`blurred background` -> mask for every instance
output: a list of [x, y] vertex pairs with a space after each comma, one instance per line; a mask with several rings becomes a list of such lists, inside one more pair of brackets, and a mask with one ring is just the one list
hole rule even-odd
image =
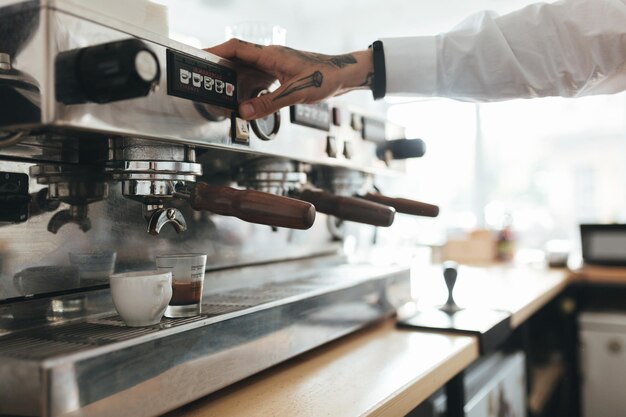
[[[579, 223], [626, 222], [626, 94], [573, 99], [550, 98], [478, 104], [441, 99], [390, 98], [374, 103], [369, 92], [355, 92], [348, 95], [350, 101], [386, 114], [392, 120], [408, 128], [408, 137], [421, 137], [428, 143], [427, 157], [409, 162], [407, 168], [412, 179], [408, 195], [437, 204], [442, 208], [439, 219], [409, 220], [419, 224], [404, 228], [408, 240], [434, 247], [453, 239], [465, 239], [469, 232], [487, 230], [496, 235], [505, 229], [514, 242], [517, 256], [540, 257], [548, 245], [576, 251], [579, 246]], [[501, 15], [534, 2], [526, 0], [364, 0], [358, 1], [318, 0], [309, 2], [277, 0], [158, 0], [169, 8], [170, 37], [197, 47], [204, 47], [225, 41], [227, 27], [248, 22], [261, 22], [285, 28], [285, 45], [295, 48], [331, 54], [363, 49], [377, 38], [396, 36], [430, 35], [449, 30], [473, 13], [489, 9]]]

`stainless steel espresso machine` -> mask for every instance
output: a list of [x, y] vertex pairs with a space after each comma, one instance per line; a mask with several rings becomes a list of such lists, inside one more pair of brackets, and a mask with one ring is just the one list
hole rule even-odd
[[[35, 416], [150, 416], [165, 412], [387, 316], [410, 298], [408, 265], [371, 262], [371, 254], [391, 240], [379, 238], [381, 228], [391, 230], [396, 212], [435, 217], [438, 207], [381, 193], [404, 180], [402, 172], [394, 169], [394, 160], [422, 156], [425, 144], [405, 138], [403, 129], [379, 118], [334, 102], [294, 106], [250, 123], [236, 117], [237, 101], [269, 91], [274, 81], [266, 75], [171, 40], [166, 35], [95, 11], [79, 0], [0, 1], [0, 414]], [[202, 314], [188, 319], [163, 319], [157, 327], [127, 328], [113, 309], [106, 276], [111, 273], [154, 268], [154, 258], [161, 253], [208, 253]]]

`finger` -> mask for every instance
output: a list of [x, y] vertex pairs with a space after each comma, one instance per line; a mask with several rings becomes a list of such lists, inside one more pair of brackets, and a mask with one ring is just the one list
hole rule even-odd
[[263, 96], [244, 101], [239, 106], [239, 113], [242, 118], [246, 120], [258, 119], [279, 111], [283, 107], [295, 103], [285, 102], [273, 102], [269, 94]]
[[321, 88], [323, 84], [323, 74], [319, 71], [315, 71], [308, 75], [295, 78], [286, 82], [279, 88], [273, 92], [242, 102], [239, 107], [239, 112], [241, 117], [247, 120], [263, 117], [273, 113], [284, 107], [299, 103], [308, 102], [314, 102], [324, 97], [324, 92]]
[[256, 65], [262, 56], [263, 46], [251, 43], [234, 38], [233, 38], [223, 43], [203, 50], [226, 59], [236, 58], [251, 65]]
[[280, 94], [281, 88], [272, 93], [263, 95], [240, 103], [239, 108], [239, 112], [241, 117], [247, 120], [256, 119], [269, 115], [278, 111], [282, 108], [302, 101], [302, 98], [295, 95], [289, 97], [277, 98], [278, 94]]

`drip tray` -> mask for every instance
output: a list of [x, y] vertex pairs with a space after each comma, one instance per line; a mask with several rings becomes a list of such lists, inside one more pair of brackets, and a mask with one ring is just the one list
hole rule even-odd
[[113, 312], [108, 291], [101, 291], [108, 302], [86, 297], [82, 304], [99, 306], [85, 309], [91, 314], [35, 327], [17, 328], [0, 337], [0, 414], [43, 416], [103, 416], [118, 415], [149, 416], [163, 413], [389, 315], [410, 296], [409, 273], [406, 268], [360, 265], [345, 265], [320, 271], [312, 277], [205, 295], [200, 316], [180, 319], [163, 318], [159, 325], [141, 328], [130, 328]]

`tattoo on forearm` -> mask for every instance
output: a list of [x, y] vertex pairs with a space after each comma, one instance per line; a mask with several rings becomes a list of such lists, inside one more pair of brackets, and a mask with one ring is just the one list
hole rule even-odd
[[298, 55], [302, 59], [312, 64], [325, 65], [333, 66], [337, 68], [343, 68], [349, 65], [357, 63], [357, 61], [352, 54], [348, 54], [333, 56], [315, 53], [301, 51], [287, 47], [284, 48], [292, 53]]
[[323, 80], [323, 74], [319, 71], [314, 71], [311, 75], [302, 78], [292, 83], [280, 94], [273, 99], [273, 101], [284, 97], [301, 90], [312, 87], [318, 88], [322, 86]]
[[365, 80], [362, 84], [358, 85], [361, 87], [369, 87], [373, 86], [374, 82], [374, 73], [372, 72], [368, 72], [368, 73]]
[[343, 54], [345, 55], [340, 55], [332, 57], [329, 61], [334, 65], [339, 68], [342, 68], [348, 65], [357, 63], [356, 59], [351, 55], [349, 54]]

